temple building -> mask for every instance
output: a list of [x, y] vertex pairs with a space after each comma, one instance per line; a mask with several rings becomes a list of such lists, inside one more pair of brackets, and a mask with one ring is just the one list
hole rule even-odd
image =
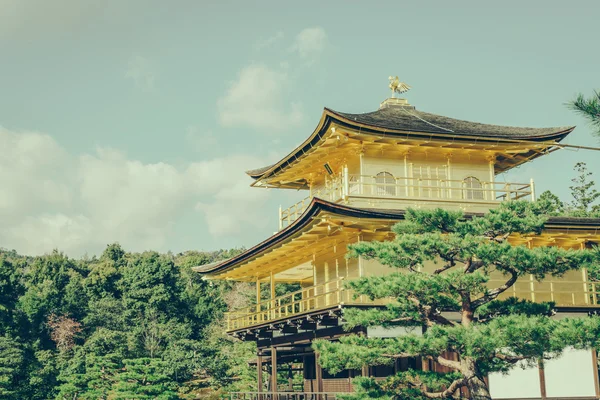
[[[341, 336], [359, 332], [374, 336], [383, 334], [378, 329], [357, 327], [349, 331], [344, 330], [342, 317], [345, 309], [353, 307], [371, 307], [379, 305], [366, 298], [355, 298], [342, 282], [358, 277], [385, 274], [389, 270], [377, 262], [345, 257], [348, 244], [364, 241], [384, 241], [393, 239], [392, 226], [402, 220], [408, 208], [442, 208], [463, 211], [467, 214], [480, 214], [496, 207], [503, 201], [536, 199], [535, 182], [508, 182], [496, 178], [499, 174], [552, 152], [575, 127], [529, 128], [491, 125], [460, 120], [421, 111], [404, 99], [392, 97], [382, 102], [376, 111], [358, 114], [340, 112], [325, 108], [315, 129], [305, 141], [275, 164], [246, 172], [254, 179], [253, 187], [305, 190], [306, 198], [286, 208], [280, 208], [278, 232], [233, 258], [194, 268], [207, 278], [257, 283], [256, 304], [227, 314], [227, 332], [234, 337], [257, 342], [258, 393], [283, 393], [292, 397], [301, 393], [327, 396], [352, 391], [352, 378], [361, 375], [381, 377], [409, 368], [444, 371], [438, 364], [417, 358], [399, 359], [394, 367], [372, 367], [330, 375], [320, 367], [311, 347], [312, 340], [319, 338], [335, 340]], [[543, 368], [518, 369], [510, 374], [487, 377], [493, 398], [600, 398], [596, 352], [571, 350], [561, 359], [551, 361]], [[588, 280], [586, 272], [578, 271], [538, 283], [533, 276], [521, 278], [503, 297], [514, 296], [535, 301], [554, 301], [560, 315], [586, 315], [600, 309], [596, 284]], [[600, 242], [600, 219], [551, 217], [540, 234], [511, 239], [513, 243], [531, 246], [556, 246], [579, 249]], [[296, 283], [298, 291], [276, 297], [276, 286], [283, 283]], [[289, 369], [290, 382], [281, 383], [283, 366]], [[264, 299], [264, 290], [268, 285], [271, 297]], [[301, 374], [301, 384], [291, 382]]]

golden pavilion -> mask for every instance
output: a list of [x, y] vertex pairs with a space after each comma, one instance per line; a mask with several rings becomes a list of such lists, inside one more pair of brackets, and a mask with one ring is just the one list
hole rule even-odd
[[[359, 114], [344, 113], [325, 108], [315, 129], [304, 142], [275, 164], [246, 172], [254, 180], [253, 187], [305, 190], [306, 198], [286, 208], [280, 208], [278, 232], [233, 258], [194, 268], [207, 278], [256, 283], [256, 304], [227, 313], [227, 333], [241, 339], [257, 342], [258, 393], [242, 394], [247, 399], [260, 399], [275, 395], [300, 399], [335, 397], [335, 393], [352, 391], [351, 378], [361, 375], [384, 377], [396, 371], [414, 368], [444, 371], [438, 364], [417, 358], [399, 359], [394, 367], [372, 367], [330, 375], [319, 366], [310, 344], [317, 338], [335, 340], [343, 335], [360, 332], [377, 336], [376, 329], [356, 328], [347, 332], [343, 327], [343, 313], [345, 308], [378, 306], [367, 298], [355, 297], [342, 283], [356, 277], [385, 274], [388, 269], [374, 261], [345, 258], [348, 244], [364, 241], [384, 241], [394, 238], [390, 227], [402, 220], [407, 208], [443, 208], [463, 211], [467, 214], [482, 214], [507, 200], [536, 200], [535, 182], [508, 182], [496, 178], [499, 174], [559, 149], [558, 145], [575, 127], [528, 128], [492, 125], [455, 119], [421, 111], [404, 99], [392, 96], [381, 103], [376, 111]], [[573, 351], [561, 365], [540, 371], [523, 370], [524, 375], [489, 376], [490, 389], [494, 398], [523, 398], [523, 393], [529, 393], [528, 398], [600, 398], [596, 353]], [[556, 303], [558, 314], [587, 314], [599, 309], [596, 284], [589, 281], [584, 270], [539, 282], [532, 277], [522, 278], [503, 295]], [[600, 219], [551, 217], [541, 234], [511, 238], [514, 244], [584, 248], [600, 241]], [[278, 365], [300, 365], [303, 383], [300, 388], [277, 381]], [[507, 379], [517, 383], [520, 379], [532, 387], [517, 394], [506, 392], [511, 385], [502, 384]], [[297, 283], [300, 290], [277, 297], [275, 288], [281, 283]], [[566, 380], [564, 370], [571, 368], [580, 369], [577, 377]], [[269, 285], [270, 299], [261, 298], [261, 285]]]

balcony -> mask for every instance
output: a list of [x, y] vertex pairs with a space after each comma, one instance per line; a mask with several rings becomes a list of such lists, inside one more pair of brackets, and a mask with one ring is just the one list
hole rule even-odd
[[[291, 392], [293, 391], [286, 392], [230, 392], [225, 396], [222, 397], [223, 400], [335, 400], [339, 397], [336, 393], [343, 392], [350, 392], [349, 388], [345, 390], [339, 390], [336, 392]], [[348, 379], [343, 379], [342, 386], [349, 387], [351, 386]], [[326, 378], [324, 381], [328, 381]]]
[[279, 228], [282, 229], [296, 220], [304, 211], [314, 197], [333, 202], [348, 202], [353, 199], [405, 200], [436, 201], [483, 204], [492, 204], [508, 200], [535, 199], [534, 183], [485, 182], [472, 177], [462, 180], [405, 177], [358, 175], [343, 174], [329, 182], [325, 187], [313, 192], [307, 197], [286, 209], [279, 209]]
[[309, 287], [250, 306], [226, 314], [227, 331], [234, 331], [291, 317], [341, 305], [383, 305], [388, 301], [377, 300], [373, 301], [365, 296], [355, 297], [352, 290], [345, 288], [343, 284], [345, 277], [318, 285]]
[[[344, 282], [349, 278], [341, 278], [318, 285], [309, 287], [247, 307], [226, 313], [227, 331], [235, 331], [265, 324], [338, 306], [366, 305], [379, 306], [386, 304], [390, 301], [386, 299], [372, 300], [365, 296], [355, 297], [353, 291], [344, 287]], [[501, 295], [500, 299], [515, 297], [526, 299], [536, 302], [555, 302], [557, 306], [568, 307], [598, 307], [599, 303], [598, 289], [600, 284], [589, 281], [585, 272], [578, 272], [581, 276], [580, 280], [575, 276], [548, 279], [538, 283], [532, 275], [520, 278], [515, 285]], [[497, 287], [504, 283], [506, 279], [490, 279], [488, 287]]]

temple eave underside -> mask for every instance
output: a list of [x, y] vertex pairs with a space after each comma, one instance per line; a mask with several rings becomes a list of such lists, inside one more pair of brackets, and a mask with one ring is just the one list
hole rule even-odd
[[257, 179], [253, 186], [304, 189], [309, 187], [308, 181], [302, 177], [323, 175], [322, 162], [328, 162], [336, 173], [351, 155], [377, 156], [383, 154], [401, 157], [409, 154], [416, 155], [430, 154], [451, 159], [466, 159], [483, 158], [494, 162], [494, 170], [496, 174], [506, 171], [556, 149], [556, 144], [563, 136], [537, 141], [521, 139], [475, 137], [411, 132], [407, 131], [374, 131], [368, 132], [358, 127], [332, 122], [326, 117], [312, 136], [303, 144], [278, 163], [253, 176]]
[[[299, 282], [312, 280], [312, 269], [301, 265], [324, 255], [344, 254], [348, 245], [360, 241], [389, 240], [393, 238], [392, 226], [403, 219], [403, 213], [398, 213], [392, 217], [393, 210], [373, 210], [355, 209], [364, 215], [347, 215], [352, 213], [339, 214], [335, 212], [336, 206], [346, 211], [353, 208], [318, 200], [319, 203], [329, 205], [334, 210], [319, 210], [304, 221], [300, 219], [286, 229], [293, 232], [287, 236], [282, 232], [284, 238], [270, 245], [263, 241], [263, 248], [256, 255], [238, 263], [234, 263], [222, 270], [209, 273], [211, 278], [254, 282], [267, 278], [273, 273], [277, 282]], [[586, 224], [582, 225], [561, 223], [557, 224], [550, 219], [542, 234], [514, 235], [509, 238], [510, 244], [536, 247], [549, 246], [578, 249], [585, 247], [590, 243], [600, 243], [600, 220], [596, 225]], [[319, 208], [314, 206], [307, 209], [305, 213], [311, 215], [311, 209]], [[294, 232], [295, 225], [304, 225]]]

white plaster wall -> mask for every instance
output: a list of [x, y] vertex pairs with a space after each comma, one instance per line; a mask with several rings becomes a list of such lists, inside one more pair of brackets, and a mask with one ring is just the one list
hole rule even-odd
[[[546, 387], [546, 396], [552, 398], [562, 398], [595, 397], [595, 381], [593, 357], [591, 350], [580, 350], [568, 349], [559, 359], [545, 361], [544, 368]], [[541, 391], [538, 366], [531, 368], [522, 369], [518, 367], [512, 370], [506, 375], [496, 373], [489, 375], [489, 383], [491, 395], [495, 399], [514, 399], [541, 398]]]
[[518, 366], [506, 375], [499, 373], [490, 374], [489, 379], [489, 387], [492, 398], [497, 399], [516, 399], [537, 398], [541, 398], [541, 390], [539, 376], [539, 372], [537, 367], [523, 369]]
[[576, 350], [572, 349], [565, 352], [561, 358], [545, 362], [545, 372], [547, 397], [576, 397], [595, 396], [594, 371], [595, 366], [593, 361], [592, 352], [589, 350]]

